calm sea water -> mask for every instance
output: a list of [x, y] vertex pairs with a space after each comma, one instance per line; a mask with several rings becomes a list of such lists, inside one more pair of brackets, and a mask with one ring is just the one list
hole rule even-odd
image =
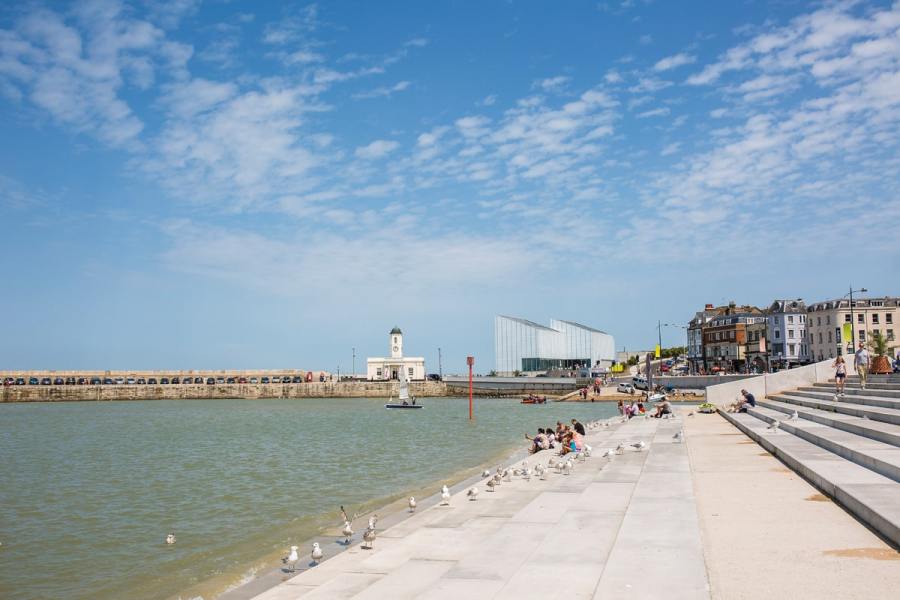
[[[615, 405], [570, 403], [541, 406], [519, 405], [516, 400], [476, 399], [476, 424], [467, 422], [467, 399], [424, 399], [425, 410], [386, 411], [383, 399], [205, 400], [0, 405], [0, 598], [31, 599], [47, 598], [138, 599], [202, 596], [208, 598], [259, 568], [268, 568], [286, 548], [337, 524], [337, 506], [372, 508], [465, 470], [471, 475], [476, 467], [525, 443], [522, 435], [560, 420], [608, 417], [615, 413]], [[178, 544], [166, 547], [163, 540], [168, 531], [177, 534]]]

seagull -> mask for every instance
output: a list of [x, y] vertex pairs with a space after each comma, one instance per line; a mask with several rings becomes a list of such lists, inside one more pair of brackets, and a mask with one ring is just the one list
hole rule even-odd
[[487, 481], [486, 484], [487, 487], [489, 492], [493, 492], [495, 491], [495, 487], [497, 484], [493, 478]]
[[296, 562], [298, 561], [299, 557], [297, 550], [298, 550], [298, 546], [290, 546], [290, 553], [286, 556], [282, 558], [282, 563], [290, 565], [290, 570], [293, 572], [295, 569]]
[[350, 521], [346, 520], [345, 519], [343, 528], [341, 533], [345, 538], [344, 544], [349, 545], [354, 532], [353, 531]]
[[511, 474], [511, 472], [508, 468], [503, 471], [503, 478], [508, 482], [512, 481]]
[[767, 430], [771, 430], [773, 433], [777, 433], [780, 423], [777, 419], [775, 420], [774, 420], [767, 426]]
[[799, 414], [798, 411], [795, 410], [790, 416], [788, 419], [789, 420], [796, 420], [799, 418]]
[[683, 430], [679, 430], [673, 437], [673, 438], [677, 443], [681, 443], [683, 438]]
[[169, 533], [166, 537], [166, 544], [172, 545], [171, 544], [176, 544], [176, 538], [174, 534], [175, 533]]
[[545, 474], [545, 468], [540, 464], [536, 464], [534, 470], [540, 480], [544, 480], [546, 479]]
[[590, 457], [592, 453], [592, 447], [589, 445], [585, 444], [584, 447], [584, 454], [586, 457]]
[[624, 451], [624, 443], [620, 443], [615, 449], [615, 453], [618, 454], [622, 454]]
[[527, 466], [523, 469], [522, 474], [526, 481], [530, 481], [532, 473], [532, 470], [528, 467]]
[[324, 554], [318, 542], [314, 542], [312, 547], [311, 556], [314, 565], [318, 564], [319, 561], [323, 558]]
[[450, 493], [448, 488], [446, 485], [442, 485], [441, 494], [442, 505], [450, 505]]
[[474, 501], [477, 500], [478, 491], [478, 487], [471, 487], [467, 492], [467, 497], [469, 497], [470, 501]]
[[862, 419], [866, 420], [870, 420], [870, 419], [867, 414], [863, 414], [862, 417]]
[[496, 486], [500, 486], [501, 484], [502, 478], [501, 480], [501, 475], [498, 473], [497, 475], [496, 473], [492, 479]]
[[639, 441], [630, 445], [637, 451], [640, 452], [646, 445], [643, 441]]
[[376, 539], [376, 531], [375, 527], [377, 522], [378, 517], [377, 514], [373, 514], [373, 515], [369, 520], [367, 529], [363, 532], [363, 539], [367, 546], [365, 544], [362, 548], [372, 549], [374, 540]]
[[548, 467], [552, 469], [553, 467], [554, 469], [556, 465], [556, 461], [554, 457], [552, 456], [551, 456], [548, 462]]
[[563, 475], [569, 475], [571, 472], [572, 466], [572, 462], [570, 461], [566, 461], [563, 465]]
[[488, 470], [484, 470], [482, 473], [482, 478], [486, 478], [491, 476], [491, 472]]
[[409, 512], [414, 513], [416, 509], [417, 504], [415, 499], [412, 495], [408, 500]]
[[615, 449], [608, 448], [603, 452], [602, 457], [603, 458], [611, 459], [614, 453], [615, 453]]

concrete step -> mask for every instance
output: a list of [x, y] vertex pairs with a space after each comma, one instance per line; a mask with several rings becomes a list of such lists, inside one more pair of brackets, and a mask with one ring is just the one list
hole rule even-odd
[[790, 415], [796, 410], [801, 418], [846, 431], [895, 446], [900, 447], [900, 427], [887, 423], [865, 419], [849, 415], [766, 399], [758, 400], [758, 405], [776, 410], [784, 414]]
[[752, 439], [845, 508], [896, 547], [900, 547], [900, 497], [900, 483], [843, 458], [791, 433], [786, 432], [768, 433], [764, 422], [753, 415], [720, 411], [721, 415]]
[[769, 396], [770, 399], [786, 403], [835, 412], [892, 424], [900, 426], [900, 410], [852, 403], [847, 401], [834, 402], [833, 400], [827, 400], [798, 396], [792, 392], [786, 392]]
[[793, 420], [785, 419], [782, 412], [761, 406], [748, 410], [748, 413], [767, 423], [778, 420], [780, 429], [804, 439], [857, 464], [873, 471], [900, 483], [900, 448], [848, 432], [800, 418]]
[[[869, 390], [862, 391], [849, 388], [845, 388], [843, 401], [852, 403], [885, 408], [900, 409], [900, 398], [893, 398], [871, 395], [869, 394]], [[834, 389], [802, 387], [790, 392], [792, 394], [798, 396], [811, 398], [832, 400], [835, 394]]]
[[[900, 390], [900, 384], [894, 383], [882, 383], [869, 381], [866, 386], [865, 390], [873, 390], [896, 391]], [[847, 380], [844, 385], [848, 389], [861, 389], [861, 385], [859, 381]], [[834, 379], [832, 378], [825, 382], [813, 384], [817, 386], [834, 386]]]
[[[892, 390], [873, 388], [870, 386], [864, 389], [857, 385], [845, 385], [845, 394], [850, 395], [860, 395], [900, 400], [900, 388]], [[811, 386], [801, 386], [798, 390], [813, 391], [829, 391], [833, 392], [836, 388], [835, 383], [816, 383]]]

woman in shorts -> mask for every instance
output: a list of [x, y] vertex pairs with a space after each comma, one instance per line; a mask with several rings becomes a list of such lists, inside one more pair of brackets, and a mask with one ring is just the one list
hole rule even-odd
[[833, 366], [835, 369], [835, 373], [836, 393], [835, 398], [842, 397], [844, 396], [844, 386], [846, 375], [846, 364], [842, 356], [838, 356], [834, 361]]

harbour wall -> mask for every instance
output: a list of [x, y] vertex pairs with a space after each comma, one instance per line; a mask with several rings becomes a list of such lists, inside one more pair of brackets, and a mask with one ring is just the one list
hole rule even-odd
[[[123, 385], [29, 385], [0, 387], [0, 402], [6, 403], [27, 402], [163, 400], [212, 399], [312, 398], [333, 397], [397, 397], [399, 386], [397, 382], [346, 381], [342, 382], [318, 382], [290, 384], [213, 384]], [[449, 395], [447, 388], [442, 382], [410, 382], [409, 389], [411, 395], [417, 397], [437, 397]]]

